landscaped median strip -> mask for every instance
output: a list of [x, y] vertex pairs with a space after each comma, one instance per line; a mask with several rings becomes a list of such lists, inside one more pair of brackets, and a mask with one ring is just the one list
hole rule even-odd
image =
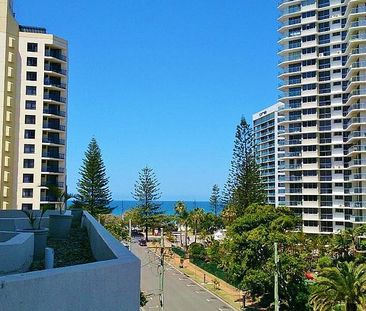
[[[220, 300], [224, 303], [229, 304], [233, 310], [241, 310], [241, 303], [237, 302], [239, 299], [241, 302], [241, 292], [225, 282], [219, 279], [221, 286], [219, 290], [215, 289], [212, 280], [217, 279], [216, 277], [196, 266], [191, 263], [185, 263], [183, 268], [179, 268], [180, 257], [173, 255], [173, 257], [169, 260], [168, 264], [173, 267], [181, 273], [188, 277], [196, 283], [200, 287], [210, 292], [216, 298]], [[204, 282], [204, 274], [205, 276], [206, 282]], [[198, 272], [201, 276], [199, 278]], [[222, 310], [227, 310], [226, 308]]]

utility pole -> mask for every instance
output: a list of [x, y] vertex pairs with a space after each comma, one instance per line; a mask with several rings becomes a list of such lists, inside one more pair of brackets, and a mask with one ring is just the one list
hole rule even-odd
[[131, 250], [132, 238], [132, 221], [133, 220], [129, 219], [129, 250]]
[[278, 252], [278, 244], [276, 243], [274, 243], [275, 261], [275, 273], [274, 278], [275, 276], [274, 282], [275, 280], [274, 287], [274, 296], [275, 302], [274, 300], [275, 306], [275, 311], [279, 311], [280, 310], [279, 305], [279, 295], [278, 276], [278, 265], [279, 261]]
[[160, 265], [159, 269], [160, 269], [159, 273], [160, 279], [159, 279], [160, 299], [160, 310], [163, 311], [164, 309], [164, 235], [163, 228], [161, 228], [161, 238], [160, 258]]

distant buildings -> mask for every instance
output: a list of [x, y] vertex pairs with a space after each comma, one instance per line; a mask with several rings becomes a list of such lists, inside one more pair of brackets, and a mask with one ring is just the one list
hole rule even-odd
[[52, 184], [65, 190], [66, 174], [66, 136], [67, 92], [67, 42], [51, 34], [47, 34], [45, 29], [34, 27], [19, 26], [14, 17], [11, 0], [0, 0], [0, 152], [0, 209], [39, 209], [41, 204], [52, 204], [56, 200], [48, 192], [46, 186]]
[[284, 105], [280, 112], [281, 116], [280, 126], [284, 128], [283, 138], [286, 199], [286, 204], [302, 217], [304, 233], [331, 233], [366, 223], [366, 1], [354, 0], [281, 0], [279, 7], [281, 14], [279, 20], [281, 24], [279, 31], [281, 35], [279, 42], [281, 46], [280, 57], [281, 101]]
[[267, 203], [272, 205], [279, 206], [285, 204], [284, 172], [280, 170], [282, 165], [280, 158], [283, 152], [283, 148], [281, 146], [281, 141], [279, 138], [279, 133], [283, 130], [278, 126], [279, 120], [278, 111], [281, 106], [281, 102], [277, 104], [269, 107], [253, 115], [253, 122], [256, 147], [257, 162], [260, 168], [260, 174], [262, 178], [265, 190], [267, 194]]

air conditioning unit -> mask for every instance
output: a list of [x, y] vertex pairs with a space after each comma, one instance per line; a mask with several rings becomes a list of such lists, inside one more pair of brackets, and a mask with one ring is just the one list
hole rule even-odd
[[319, 56], [322, 57], [324, 56], [324, 53], [319, 53]]
[[342, 51], [337, 51], [336, 55], [337, 54], [342, 54]]

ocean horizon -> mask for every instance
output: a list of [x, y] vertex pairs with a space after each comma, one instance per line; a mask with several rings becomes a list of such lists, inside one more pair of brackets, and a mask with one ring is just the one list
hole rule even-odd
[[[110, 206], [114, 208], [113, 213], [115, 215], [122, 215], [127, 211], [136, 207], [139, 203], [138, 201], [128, 200], [113, 200], [110, 205]], [[210, 204], [210, 202], [206, 201], [182, 201], [185, 203], [186, 207], [189, 211], [195, 208], [202, 208], [207, 212], [212, 211]], [[174, 207], [178, 201], [158, 201], [161, 205], [161, 210], [167, 214], [171, 215], [175, 213]]]

